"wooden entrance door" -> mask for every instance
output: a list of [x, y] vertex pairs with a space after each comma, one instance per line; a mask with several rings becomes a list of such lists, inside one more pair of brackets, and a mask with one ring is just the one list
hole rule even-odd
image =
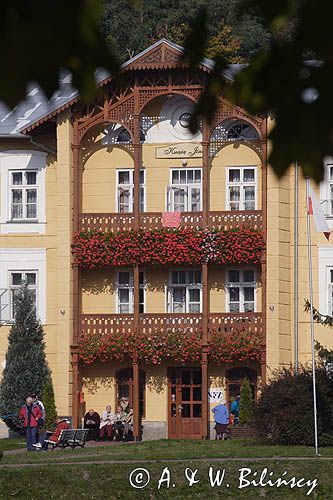
[[173, 439], [180, 438], [200, 439], [202, 435], [202, 381], [201, 368], [170, 368], [168, 372], [168, 437]]

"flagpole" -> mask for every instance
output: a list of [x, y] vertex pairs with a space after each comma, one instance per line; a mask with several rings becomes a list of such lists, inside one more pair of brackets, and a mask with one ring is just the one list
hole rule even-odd
[[295, 161], [295, 198], [294, 221], [294, 353], [294, 366], [295, 374], [298, 375], [298, 366], [299, 362], [298, 353], [298, 346], [299, 342], [298, 337], [298, 163], [299, 162]]
[[313, 303], [313, 291], [312, 268], [311, 236], [310, 219], [310, 179], [306, 177], [306, 195], [307, 217], [307, 234], [308, 256], [309, 283], [310, 297], [310, 321], [311, 339], [312, 361], [313, 401], [314, 425], [314, 432], [315, 454], [319, 456], [318, 441], [317, 414], [316, 382], [315, 363], [314, 333]]

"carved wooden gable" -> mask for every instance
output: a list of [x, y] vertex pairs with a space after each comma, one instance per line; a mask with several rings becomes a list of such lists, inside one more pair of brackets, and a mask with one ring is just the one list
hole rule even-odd
[[163, 42], [156, 46], [150, 50], [142, 54], [136, 59], [128, 64], [124, 69], [128, 70], [137, 69], [149, 69], [172, 68], [183, 66], [185, 65], [180, 59], [183, 51], [171, 46], [165, 42]]

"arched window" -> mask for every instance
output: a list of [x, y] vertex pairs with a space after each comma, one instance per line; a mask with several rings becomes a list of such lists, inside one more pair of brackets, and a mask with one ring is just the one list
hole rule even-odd
[[[116, 371], [116, 406], [120, 406], [124, 409], [129, 408], [133, 408], [134, 401], [133, 398], [134, 391], [133, 382], [133, 372], [132, 368], [127, 368]], [[139, 369], [139, 404], [140, 418], [144, 417], [145, 411], [145, 372]]]
[[244, 378], [248, 379], [250, 383], [254, 400], [256, 399], [257, 389], [257, 371], [253, 369], [244, 367], [237, 368], [232, 368], [226, 372], [227, 386], [227, 393], [229, 404], [230, 404], [236, 396], [240, 394]]
[[259, 136], [255, 128], [251, 125], [245, 122], [237, 122], [228, 128], [227, 133], [227, 137], [228, 139], [237, 140], [258, 140]]
[[[123, 127], [122, 128], [119, 133], [116, 140], [119, 143], [131, 143], [131, 137], [129, 131]], [[140, 142], [145, 142], [145, 134], [141, 128], [140, 131]]]
[[260, 138], [255, 128], [250, 124], [246, 122], [241, 121], [225, 120], [225, 121], [216, 126], [212, 134], [211, 139], [213, 141], [231, 141], [254, 140], [259, 140]]

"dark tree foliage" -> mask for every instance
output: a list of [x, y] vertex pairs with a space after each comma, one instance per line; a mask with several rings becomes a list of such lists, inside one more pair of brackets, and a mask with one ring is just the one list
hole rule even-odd
[[51, 429], [54, 427], [54, 423], [57, 416], [57, 412], [55, 402], [55, 398], [52, 380], [51, 376], [49, 375], [46, 380], [43, 387], [42, 396], [41, 394], [43, 404], [44, 404], [46, 414], [45, 429]]
[[[236, 63], [240, 58], [247, 60], [259, 51], [268, 47], [270, 39], [269, 31], [265, 27], [259, 15], [253, 11], [245, 15], [239, 12], [240, 0], [171, 0], [167, 2], [162, 0], [143, 0], [139, 1], [121, 0], [105, 0], [104, 13], [102, 23], [102, 32], [113, 49], [115, 49], [121, 60], [126, 60], [156, 41], [161, 38], [166, 38], [179, 44], [183, 43], [197, 14], [203, 7], [207, 12], [209, 29], [207, 42], [209, 47], [211, 40], [215, 40], [220, 31], [221, 22], [231, 28], [231, 34], [239, 39], [239, 48], [234, 57]], [[223, 43], [220, 49], [223, 53]]]
[[26, 397], [32, 393], [42, 394], [44, 385], [49, 376], [49, 369], [46, 360], [44, 348], [44, 331], [39, 319], [36, 318], [36, 313], [32, 298], [27, 287], [23, 287], [21, 296], [16, 298], [15, 307], [16, 312], [14, 324], [11, 327], [8, 339], [8, 349], [6, 355], [6, 365], [0, 387], [0, 416], [10, 416], [4, 419], [5, 422], [10, 429], [18, 431], [21, 426], [18, 416], [21, 405], [25, 402]]
[[79, 91], [83, 98], [89, 98], [96, 93], [95, 79], [94, 74], [97, 67], [104, 67], [117, 76], [118, 70], [117, 61], [107, 45], [100, 31], [101, 0], [78, 0], [74, 1], [62, 0], [36, 0], [32, 1], [13, 0], [0, 3], [0, 39], [2, 50], [1, 59], [2, 67], [0, 83], [0, 99], [11, 107], [26, 97], [26, 87], [29, 82], [34, 81], [40, 85], [49, 98], [58, 88], [60, 68], [67, 68], [73, 73], [73, 84]]
[[[298, 445], [314, 445], [313, 395], [312, 390], [312, 369], [303, 367], [296, 377], [292, 370], [284, 369], [278, 371], [268, 385], [263, 387], [261, 396], [256, 406], [255, 413], [255, 422], [258, 433], [265, 440], [273, 444]], [[319, 446], [333, 445], [333, 379], [323, 364], [316, 368], [316, 378]]]
[[253, 413], [254, 409], [252, 393], [251, 387], [248, 378], [244, 378], [241, 389], [240, 398], [239, 421], [240, 425], [246, 426], [251, 424], [253, 420]]

